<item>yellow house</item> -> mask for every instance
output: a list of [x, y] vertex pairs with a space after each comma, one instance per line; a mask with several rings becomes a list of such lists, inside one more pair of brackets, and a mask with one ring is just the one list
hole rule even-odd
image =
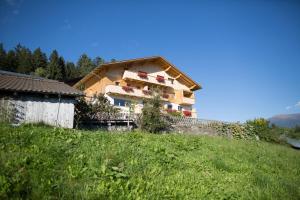
[[183, 115], [190, 117], [197, 117], [196, 110], [192, 107], [195, 103], [195, 98], [194, 91], [201, 89], [201, 86], [194, 81], [189, 77], [178, 69], [164, 58], [158, 56], [154, 57], [151, 57], [120, 61], [116, 62], [103, 64], [96, 68], [73, 86], [82, 89], [87, 97], [88, 98], [101, 93], [105, 95], [113, 105], [119, 107], [122, 111], [127, 112], [129, 111], [129, 107], [134, 107], [134, 111], [137, 113], [141, 112], [143, 105], [143, 99], [151, 98], [154, 92], [160, 95], [163, 102], [164, 109], [167, 111], [175, 110], [183, 113]]

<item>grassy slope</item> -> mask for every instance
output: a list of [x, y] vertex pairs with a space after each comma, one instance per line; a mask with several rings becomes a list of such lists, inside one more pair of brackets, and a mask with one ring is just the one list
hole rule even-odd
[[199, 136], [165, 135], [155, 135], [138, 133], [122, 134], [111, 134], [107, 133], [56, 129], [47, 127], [28, 126], [17, 128], [0, 125], [0, 197], [15, 196], [30, 197], [36, 199], [43, 197], [71, 199], [69, 198], [84, 198], [139, 199], [156, 199], [160, 198], [185, 199], [221, 199], [300, 199], [300, 152], [287, 147], [260, 142], [241, 141], [218, 138]]

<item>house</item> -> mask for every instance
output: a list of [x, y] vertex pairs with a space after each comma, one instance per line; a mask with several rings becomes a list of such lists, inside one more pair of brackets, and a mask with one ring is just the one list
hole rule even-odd
[[15, 124], [19, 124], [24, 122], [29, 123], [35, 123], [42, 122], [51, 125], [68, 128], [73, 128], [75, 98], [84, 94], [82, 92], [63, 83], [58, 81], [16, 73], [4, 71], [0, 71], [0, 113], [2, 118], [7, 117]]
[[105, 95], [109, 99], [111, 103], [120, 108], [125, 112], [129, 110], [130, 105], [134, 105], [134, 110], [136, 113], [140, 113], [143, 106], [143, 99], [147, 98], [151, 98], [155, 90], [160, 95], [163, 102], [164, 109], [167, 111], [178, 111], [188, 117], [197, 117], [196, 109], [192, 107], [195, 103], [195, 91], [201, 89], [201, 86], [165, 59], [161, 57], [149, 57], [147, 58], [142, 58], [115, 62], [103, 64], [93, 70], [74, 85], [74, 87], [83, 90], [87, 98], [91, 98], [95, 95], [101, 93]]

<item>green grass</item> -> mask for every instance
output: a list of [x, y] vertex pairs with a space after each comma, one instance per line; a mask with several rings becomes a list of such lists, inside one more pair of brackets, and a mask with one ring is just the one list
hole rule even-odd
[[285, 146], [253, 141], [230, 140], [219, 137], [213, 137], [182, 135], [158, 135], [142, 133], [130, 133], [124, 134], [60, 129], [42, 126], [34, 126], [30, 125], [14, 128], [7, 125], [0, 125], [0, 198], [61, 199], [252, 199], [300, 199], [300, 152]]

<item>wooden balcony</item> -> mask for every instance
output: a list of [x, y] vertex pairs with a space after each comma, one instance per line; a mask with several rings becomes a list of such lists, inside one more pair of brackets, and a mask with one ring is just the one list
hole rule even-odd
[[129, 90], [128, 88], [130, 87], [126, 86], [122, 86], [112, 85], [107, 85], [105, 89], [105, 93], [111, 94], [115, 94], [129, 96], [133, 96], [143, 98], [150, 98], [151, 96], [152, 95], [143, 94], [145, 93], [141, 90], [132, 87], [131, 86]]
[[187, 105], [191, 105], [195, 104], [195, 99], [193, 98], [183, 97], [181, 103], [179, 104]]
[[[132, 96], [140, 98], [152, 98], [152, 92], [148, 90], [144, 90], [133, 88], [135, 87], [123, 86], [111, 85], [107, 85], [105, 89], [105, 93], [110, 94], [122, 95], [127, 96]], [[174, 96], [173, 94], [162, 93], [161, 95], [161, 99], [164, 101], [168, 101], [175, 97]]]
[[147, 74], [145, 75], [140, 72], [136, 72], [128, 70], [125, 70], [123, 75], [123, 79], [126, 80], [133, 80], [142, 82], [146, 82], [157, 85], [169, 87], [173, 88], [174, 86], [171, 82], [171, 81], [165, 78], [166, 77], [158, 76], [154, 76]]

